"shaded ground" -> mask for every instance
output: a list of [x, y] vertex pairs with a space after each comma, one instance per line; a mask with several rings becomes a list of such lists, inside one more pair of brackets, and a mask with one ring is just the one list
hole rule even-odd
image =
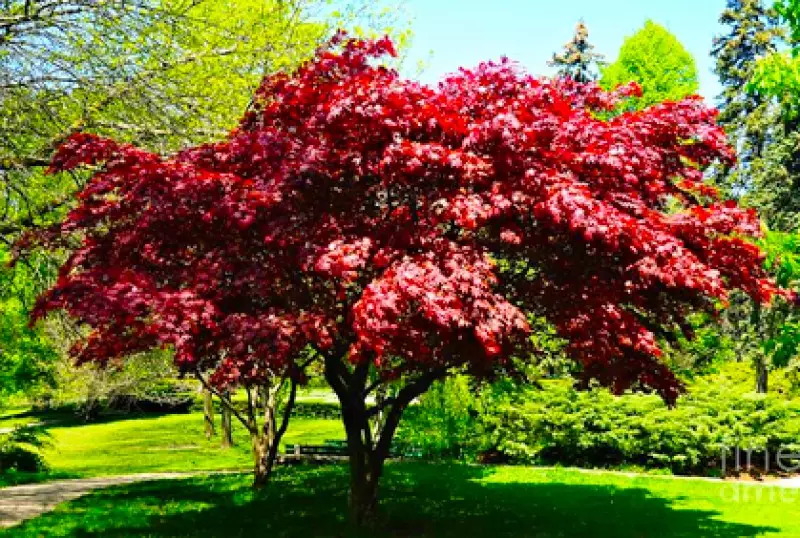
[[51, 510], [57, 505], [80, 497], [96, 489], [148, 480], [171, 479], [194, 476], [190, 473], [151, 473], [134, 475], [81, 479], [60, 480], [39, 484], [32, 484], [9, 487], [0, 489], [0, 528], [6, 528]]
[[[382, 493], [381, 519], [371, 532], [359, 531], [349, 525], [346, 514], [347, 475], [345, 466], [279, 468], [273, 483], [260, 493], [251, 490], [248, 475], [226, 475], [126, 484], [94, 492], [60, 506], [56, 510], [5, 531], [8, 537], [52, 536], [73, 537], [241, 537], [246, 536], [309, 537], [532, 537], [696, 538], [800, 537], [800, 490], [740, 484], [729, 490], [728, 483], [625, 476], [608, 473], [582, 473], [571, 470], [507, 467], [485, 468], [469, 466], [397, 463], [389, 466]], [[795, 494], [783, 499], [780, 492]]]
[[[150, 481], [183, 479], [201, 476], [203, 473], [145, 473], [141, 474], [96, 478], [61, 480], [40, 484], [24, 485], [0, 489], [0, 528], [7, 528], [50, 511], [61, 503], [77, 499], [98, 489]], [[720, 488], [720, 498], [739, 496], [743, 498], [765, 498], [764, 491], [771, 487], [800, 488], [800, 479], [795, 478], [771, 483], [768, 487], [752, 483], [733, 483], [710, 479], [700, 479]], [[671, 480], [696, 482], [698, 480], [684, 477], [652, 477], [630, 473], [619, 473], [597, 472], [582, 470], [564, 470], [560, 473], [587, 474], [595, 474], [601, 482], [603, 474], [607, 478], [614, 476], [632, 478], [639, 480]], [[174, 483], [154, 484], [144, 487], [143, 492], [150, 492], [164, 484], [166, 492], [181, 491], [182, 487]], [[489, 469], [480, 469], [474, 468], [469, 472], [464, 467], [457, 472], [484, 477], [491, 477], [494, 473]], [[205, 484], [211, 484], [220, 477], [216, 475], [205, 475]], [[136, 495], [137, 488], [129, 488], [128, 494]], [[454, 467], [441, 467], [452, 474]], [[771, 494], [776, 502], [780, 500], [780, 495]], [[119, 494], [113, 490], [107, 495], [116, 496]], [[190, 491], [193, 486], [189, 485], [183, 490]], [[756, 495], [757, 489], [751, 488], [762, 488], [760, 494]], [[307, 469], [298, 472], [313, 473]], [[107, 494], [101, 493], [100, 499]], [[800, 493], [794, 497], [800, 499]]]

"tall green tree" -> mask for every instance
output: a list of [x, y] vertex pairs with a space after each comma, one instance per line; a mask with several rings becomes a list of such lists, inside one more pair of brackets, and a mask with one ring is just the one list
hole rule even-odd
[[711, 54], [716, 61], [715, 70], [723, 89], [719, 99], [720, 114], [718, 120], [723, 125], [736, 148], [738, 159], [736, 165], [720, 171], [716, 177], [717, 182], [733, 196], [741, 198], [754, 197], [768, 220], [774, 220], [769, 209], [772, 205], [763, 199], [772, 195], [760, 191], [769, 183], [784, 182], [789, 171], [784, 166], [792, 162], [785, 153], [792, 146], [791, 133], [781, 123], [781, 111], [772, 97], [746, 91], [755, 73], [758, 59], [774, 53], [781, 46], [786, 32], [779, 22], [777, 12], [764, 4], [763, 0], [729, 0], [718, 21], [728, 30], [713, 39]]
[[797, 230], [800, 225], [800, 130], [800, 49], [797, 45], [800, 38], [800, 3], [796, 0], [782, 0], [767, 11], [774, 26], [781, 36], [788, 35], [785, 46], [760, 50], [758, 55], [749, 62], [751, 76], [746, 82], [746, 95], [741, 98], [752, 103], [757, 103], [768, 110], [766, 114], [757, 109], [745, 117], [750, 132], [744, 142], [759, 141], [763, 149], [752, 158], [753, 151], [743, 154], [744, 160], [740, 168], [747, 168], [749, 182], [743, 189], [743, 198], [747, 203], [761, 208], [768, 223], [774, 229], [786, 231]]
[[648, 19], [642, 29], [625, 39], [616, 60], [602, 70], [601, 84], [604, 88], [611, 89], [619, 85], [636, 81], [642, 88], [642, 96], [628, 101], [626, 108], [639, 109], [665, 101], [676, 101], [696, 92], [699, 86], [695, 60], [674, 35], [662, 26]]
[[248, 97], [264, 75], [293, 66], [311, 54], [323, 36], [329, 35], [334, 28], [363, 18], [365, 27], [385, 27], [392, 20], [373, 16], [377, 11], [364, 0], [341, 0], [333, 13], [325, 0], [156, 0], [87, 2], [83, 0], [5, 0], [0, 21], [0, 189], [0, 236], [7, 240], [30, 225], [43, 225], [71, 199], [71, 193], [81, 186], [81, 177], [56, 179], [42, 175], [54, 146], [71, 134], [83, 130], [109, 135], [162, 152], [209, 141], [233, 128], [248, 104]]
[[598, 79], [599, 67], [603, 65], [604, 55], [594, 52], [595, 46], [590, 43], [588, 28], [582, 19], [576, 26], [572, 39], [565, 44], [562, 51], [553, 54], [552, 60], [547, 63], [551, 66], [556, 67], [558, 76], [570, 78], [583, 83]]
[[[719, 20], [728, 31], [714, 38], [711, 52], [716, 61], [715, 71], [724, 88], [719, 98], [720, 115], [718, 119], [736, 148], [738, 158], [735, 165], [718, 170], [714, 179], [730, 195], [758, 208], [770, 227], [777, 230], [789, 230], [794, 226], [798, 207], [796, 203], [797, 181], [800, 175], [797, 147], [799, 142], [797, 125], [786, 112], [783, 101], [766, 91], [752, 91], [753, 85], [759, 78], [759, 60], [776, 54], [785, 43], [787, 33], [778, 16], [778, 12], [762, 0], [729, 0]], [[788, 345], [774, 346], [777, 336], [785, 332], [783, 328], [789, 321], [785, 305], [764, 310], [742, 297], [733, 297], [734, 307], [726, 312], [722, 325], [722, 331], [735, 338], [738, 358], [754, 362], [756, 392], [768, 392], [768, 370], [786, 362], [783, 358]], [[777, 270], [776, 260], [792, 255], [788, 241], [778, 240], [779, 234], [767, 235], [764, 246], [771, 254], [772, 268]]]
[[[763, 246], [769, 254], [768, 264], [785, 285], [797, 283], [797, 234], [787, 233], [797, 229], [800, 212], [800, 125], [797, 114], [797, 67], [792, 51], [785, 48], [798, 37], [796, 0], [780, 2], [774, 7], [760, 0], [730, 0], [719, 21], [730, 29], [727, 33], [714, 39], [712, 54], [717, 59], [716, 71], [723, 85], [719, 119], [737, 148], [739, 156], [736, 166], [720, 171], [716, 178], [719, 184], [747, 204], [758, 208], [772, 231], [766, 235]], [[767, 392], [768, 370], [784, 367], [793, 362], [797, 352], [798, 321], [792, 309], [780, 304], [764, 310], [743, 299], [739, 305], [725, 316], [724, 330], [736, 335], [741, 356], [751, 359], [755, 366], [757, 392]]]

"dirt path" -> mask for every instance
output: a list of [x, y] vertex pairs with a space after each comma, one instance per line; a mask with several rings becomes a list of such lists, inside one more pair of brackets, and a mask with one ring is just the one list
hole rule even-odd
[[79, 479], [61, 480], [43, 483], [8, 487], [0, 489], [0, 529], [12, 526], [51, 510], [60, 503], [78, 498], [94, 490], [111, 486], [150, 480], [183, 478], [209, 473], [149, 473], [141, 474]]

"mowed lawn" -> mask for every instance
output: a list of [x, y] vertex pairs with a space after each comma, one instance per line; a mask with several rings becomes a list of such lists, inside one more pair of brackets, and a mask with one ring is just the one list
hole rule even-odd
[[[57, 536], [72, 537], [188, 536], [363, 537], [613, 537], [617, 538], [684, 537], [738, 538], [755, 536], [800, 538], [800, 490], [748, 484], [560, 469], [501, 466], [490, 467], [402, 462], [389, 464], [381, 493], [383, 500], [380, 522], [369, 532], [353, 529], [347, 519], [347, 470], [345, 466], [289, 466], [279, 468], [272, 484], [259, 493], [252, 490], [248, 473], [140, 483], [102, 490], [58, 507], [55, 511], [5, 531], [0, 536], [21, 537]], [[249, 440], [242, 426], [234, 425], [236, 447], [222, 450], [218, 436], [209, 441], [204, 438], [202, 414], [147, 415], [83, 425], [67, 417], [48, 427], [53, 443], [45, 452], [52, 474], [27, 477], [31, 481], [64, 477], [80, 477], [153, 472], [207, 471], [249, 469], [251, 465]], [[294, 418], [284, 442], [316, 443], [344, 437], [339, 421], [330, 419]], [[17, 414], [0, 422], [23, 420]], [[54, 419], [32, 416], [25, 420]]]
[[709, 537], [726, 538], [763, 537], [800, 537], [800, 491], [761, 486], [725, 484], [698, 480], [678, 480], [661, 477], [632, 477], [611, 473], [588, 473], [570, 469], [543, 469], [520, 467], [481, 467], [437, 464], [390, 463], [382, 491], [381, 519], [371, 531], [359, 531], [349, 526], [346, 514], [347, 475], [345, 466], [300, 466], [279, 468], [273, 482], [263, 491], [253, 492], [247, 475], [225, 475], [144, 483], [103, 490], [61, 506], [54, 511], [6, 531], [7, 537], [128, 537], [132, 536], [165, 537], [384, 537], [576, 537], [643, 538]]
[[[239, 469], [251, 467], [253, 463], [249, 436], [242, 426], [234, 425], [234, 448], [221, 450], [219, 434], [208, 441], [204, 436], [202, 414], [193, 414], [121, 420], [103, 424], [94, 424], [77, 427], [57, 427], [49, 430], [53, 437], [53, 446], [45, 451], [45, 457], [53, 471], [81, 476], [111, 475], [148, 472], [172, 472]], [[338, 420], [294, 418], [284, 438], [284, 443], [320, 443], [327, 439], [344, 439], [343, 428]]]
[[[252, 460], [249, 435], [237, 421], [233, 425], [235, 446], [229, 449], [221, 449], [219, 434], [208, 441], [204, 435], [202, 413], [185, 414], [147, 415], [109, 419], [96, 423], [84, 424], [68, 414], [54, 418], [50, 415], [39, 416], [33, 415], [25, 419], [9, 414], [0, 423], [0, 427], [9, 427], [26, 422], [51, 421], [55, 425], [45, 427], [51, 436], [49, 445], [43, 453], [53, 478], [113, 475], [153, 472], [179, 472], [221, 470], [239, 470], [252, 468]], [[285, 443], [320, 443], [328, 439], [344, 439], [343, 429], [339, 420], [295, 417], [283, 439]], [[38, 481], [47, 477], [37, 476], [9, 478], [5, 482]], [[0, 474], [0, 485], [5, 481]]]

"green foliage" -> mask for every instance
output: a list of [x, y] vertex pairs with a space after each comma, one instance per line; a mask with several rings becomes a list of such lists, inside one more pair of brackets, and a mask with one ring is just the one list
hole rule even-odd
[[314, 418], [321, 419], [340, 420], [341, 414], [339, 403], [337, 402], [309, 401], [297, 401], [292, 412], [293, 420], [296, 418]]
[[665, 360], [675, 372], [684, 378], [691, 378], [709, 373], [717, 366], [737, 359], [737, 345], [734, 337], [720, 329], [719, 322], [707, 313], [697, 313], [688, 317], [691, 339], [681, 331], [671, 334], [669, 340], [664, 341]]
[[780, 447], [800, 451], [800, 399], [790, 399], [777, 395], [754, 395], [748, 374], [741, 363], [728, 364], [719, 374], [696, 379], [690, 386], [688, 394], [680, 398], [676, 408], [666, 408], [657, 396], [630, 393], [617, 398], [604, 389], [597, 388], [584, 392], [576, 391], [564, 382], [545, 382], [544, 390], [530, 390], [510, 398], [498, 408], [498, 413], [483, 417], [491, 423], [484, 426], [491, 444], [519, 462], [542, 462], [588, 466], [611, 466], [628, 465], [667, 469], [677, 473], [716, 474], [721, 468], [723, 450], [739, 447], [755, 449], [754, 454], [767, 449], [774, 455]]
[[[721, 342], [732, 344], [733, 355], [736, 359], [754, 363], [756, 372], [756, 385], [762, 393], [768, 391], [765, 372], [771, 369], [790, 367], [783, 372], [793, 377], [797, 372], [798, 363], [797, 358], [799, 343], [797, 333], [798, 316], [794, 305], [778, 297], [767, 307], [755, 304], [748, 298], [739, 293], [731, 297], [731, 306], [724, 313], [719, 324], [708, 327], [718, 329]], [[765, 266], [781, 286], [788, 289], [797, 289], [800, 263], [800, 241], [797, 234], [772, 231], [767, 230], [763, 239], [759, 241], [759, 246], [765, 254]]]
[[[772, 327], [763, 343], [763, 348], [774, 366], [783, 367], [789, 366], [797, 356], [800, 349], [800, 317], [790, 305], [780, 304], [773, 307], [772, 316], [770, 320]], [[800, 233], [767, 232], [761, 245], [767, 256], [765, 263], [771, 268], [779, 285], [791, 289], [797, 289], [800, 282]]]
[[641, 109], [667, 100], [676, 101], [695, 93], [699, 86], [695, 60], [672, 33], [662, 26], [648, 19], [642, 29], [633, 35], [626, 38], [615, 61], [602, 70], [601, 86], [610, 89], [629, 82], [637, 82], [642, 88], [643, 96], [639, 98], [631, 99], [625, 107], [629, 109]]
[[460, 459], [470, 456], [474, 456], [481, 439], [475, 430], [477, 422], [476, 417], [483, 405], [466, 376], [454, 376], [435, 383], [428, 391], [420, 397], [419, 402], [408, 409], [395, 442], [395, 447], [411, 447], [425, 459]]
[[771, 228], [788, 231], [797, 225], [796, 217], [800, 202], [797, 192], [800, 161], [795, 156], [799, 141], [796, 123], [787, 112], [790, 101], [784, 98], [776, 99], [778, 91], [768, 86], [785, 83], [781, 79], [791, 73], [779, 63], [784, 61], [777, 56], [785, 44], [786, 29], [781, 25], [777, 11], [766, 5], [764, 0], [729, 0], [719, 22], [728, 28], [726, 33], [715, 38], [712, 53], [716, 61], [715, 71], [723, 86], [720, 102], [719, 122], [723, 125], [732, 143], [737, 149], [737, 162], [734, 167], [717, 170], [715, 180], [730, 196], [742, 199], [744, 203], [756, 207]]
[[134, 409], [138, 406], [152, 407], [160, 402], [165, 410], [171, 406], [182, 407], [185, 393], [190, 390], [185, 383], [176, 379], [177, 374], [170, 351], [161, 349], [114, 360], [105, 365], [86, 364], [76, 368], [72, 357], [68, 356], [69, 341], [61, 334], [52, 338], [60, 343], [61, 347], [52, 369], [53, 384], [38, 391], [28, 391], [29, 401], [42, 408], [71, 408], [85, 420], [95, 420], [108, 410], [116, 408], [126, 408]]
[[788, 26], [793, 46], [787, 51], [772, 51], [768, 54], [760, 57], [755, 65], [752, 79], [748, 83], [748, 90], [754, 94], [777, 98], [783, 102], [785, 114], [790, 118], [795, 118], [800, 110], [800, 54], [797, 44], [800, 40], [800, 2], [796, 0], [779, 0], [775, 3], [774, 10]]
[[28, 328], [27, 306], [34, 296], [31, 274], [38, 272], [47, 272], [47, 264], [39, 258], [33, 256], [25, 266], [17, 271], [10, 271], [5, 267], [9, 258], [8, 252], [0, 246], [0, 398], [6, 398], [24, 391], [49, 385], [53, 380], [53, 368], [56, 357], [56, 352], [46, 335], [43, 328]]
[[777, 0], [775, 3], [774, 8], [785, 21], [789, 24], [791, 32], [791, 37], [793, 42], [800, 42], [800, 0]]
[[0, 473], [38, 473], [48, 470], [40, 449], [49, 445], [49, 435], [42, 429], [29, 426], [19, 426], [4, 434], [0, 434]]

